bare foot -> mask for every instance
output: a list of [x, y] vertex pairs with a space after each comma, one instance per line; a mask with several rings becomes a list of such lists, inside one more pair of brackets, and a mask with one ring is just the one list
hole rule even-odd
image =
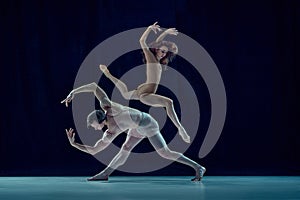
[[197, 167], [196, 171], [196, 175], [195, 178], [194, 178], [190, 180], [196, 182], [197, 181], [201, 181], [202, 177], [203, 178], [205, 171], [206, 173], [206, 168], [201, 166]]
[[179, 130], [179, 134], [186, 143], [190, 143], [190, 137], [186, 132], [186, 131], [182, 126]]
[[110, 74], [109, 70], [108, 70], [106, 65], [104, 65], [100, 64], [99, 67], [102, 72], [106, 75], [109, 75]]
[[108, 181], [108, 175], [106, 175], [99, 173], [101, 174], [98, 174], [94, 176], [87, 179], [89, 181]]

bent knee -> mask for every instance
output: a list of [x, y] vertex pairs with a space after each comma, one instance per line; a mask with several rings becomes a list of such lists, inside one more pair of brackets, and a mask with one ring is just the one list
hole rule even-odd
[[169, 107], [173, 106], [173, 100], [168, 98], [166, 98], [165, 102], [167, 107], [168, 105]]

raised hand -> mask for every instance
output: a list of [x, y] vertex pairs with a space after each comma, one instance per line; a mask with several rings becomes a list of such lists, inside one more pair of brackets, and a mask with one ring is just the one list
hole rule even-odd
[[150, 28], [156, 35], [156, 33], [161, 31], [161, 29], [159, 25], [157, 23], [159, 22], [155, 22], [154, 24], [149, 26], [148, 28]]
[[178, 30], [175, 28], [170, 28], [164, 31], [166, 32], [164, 33], [177, 36], [178, 34]]
[[70, 103], [74, 97], [74, 93], [72, 92], [65, 98], [67, 99], [62, 100], [61, 103], [65, 103], [66, 107], [68, 107], [68, 103]]
[[75, 142], [75, 133], [72, 131], [74, 131], [71, 127], [69, 130], [65, 129], [67, 136], [71, 145], [73, 145]]

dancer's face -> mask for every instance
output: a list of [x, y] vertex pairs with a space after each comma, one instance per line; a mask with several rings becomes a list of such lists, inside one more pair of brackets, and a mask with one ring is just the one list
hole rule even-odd
[[96, 130], [102, 130], [103, 126], [104, 128], [105, 122], [104, 120], [103, 122], [99, 124], [97, 121], [92, 121], [94, 122], [90, 125]]
[[168, 48], [165, 46], [161, 46], [160, 48], [156, 49], [156, 56], [158, 60], [160, 60], [164, 57], [165, 57], [168, 51]]

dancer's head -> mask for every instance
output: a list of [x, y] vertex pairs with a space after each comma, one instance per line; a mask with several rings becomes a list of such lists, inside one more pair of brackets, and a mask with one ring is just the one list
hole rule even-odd
[[158, 42], [153, 42], [149, 44], [149, 48], [159, 62], [164, 65], [168, 65], [168, 63], [172, 61], [178, 52], [178, 48], [176, 44], [172, 42], [168, 41], [162, 41]]
[[106, 119], [107, 119], [106, 113], [101, 109], [99, 110], [95, 110], [88, 115], [87, 118], [87, 127], [92, 127], [96, 130], [100, 130], [104, 127]]

